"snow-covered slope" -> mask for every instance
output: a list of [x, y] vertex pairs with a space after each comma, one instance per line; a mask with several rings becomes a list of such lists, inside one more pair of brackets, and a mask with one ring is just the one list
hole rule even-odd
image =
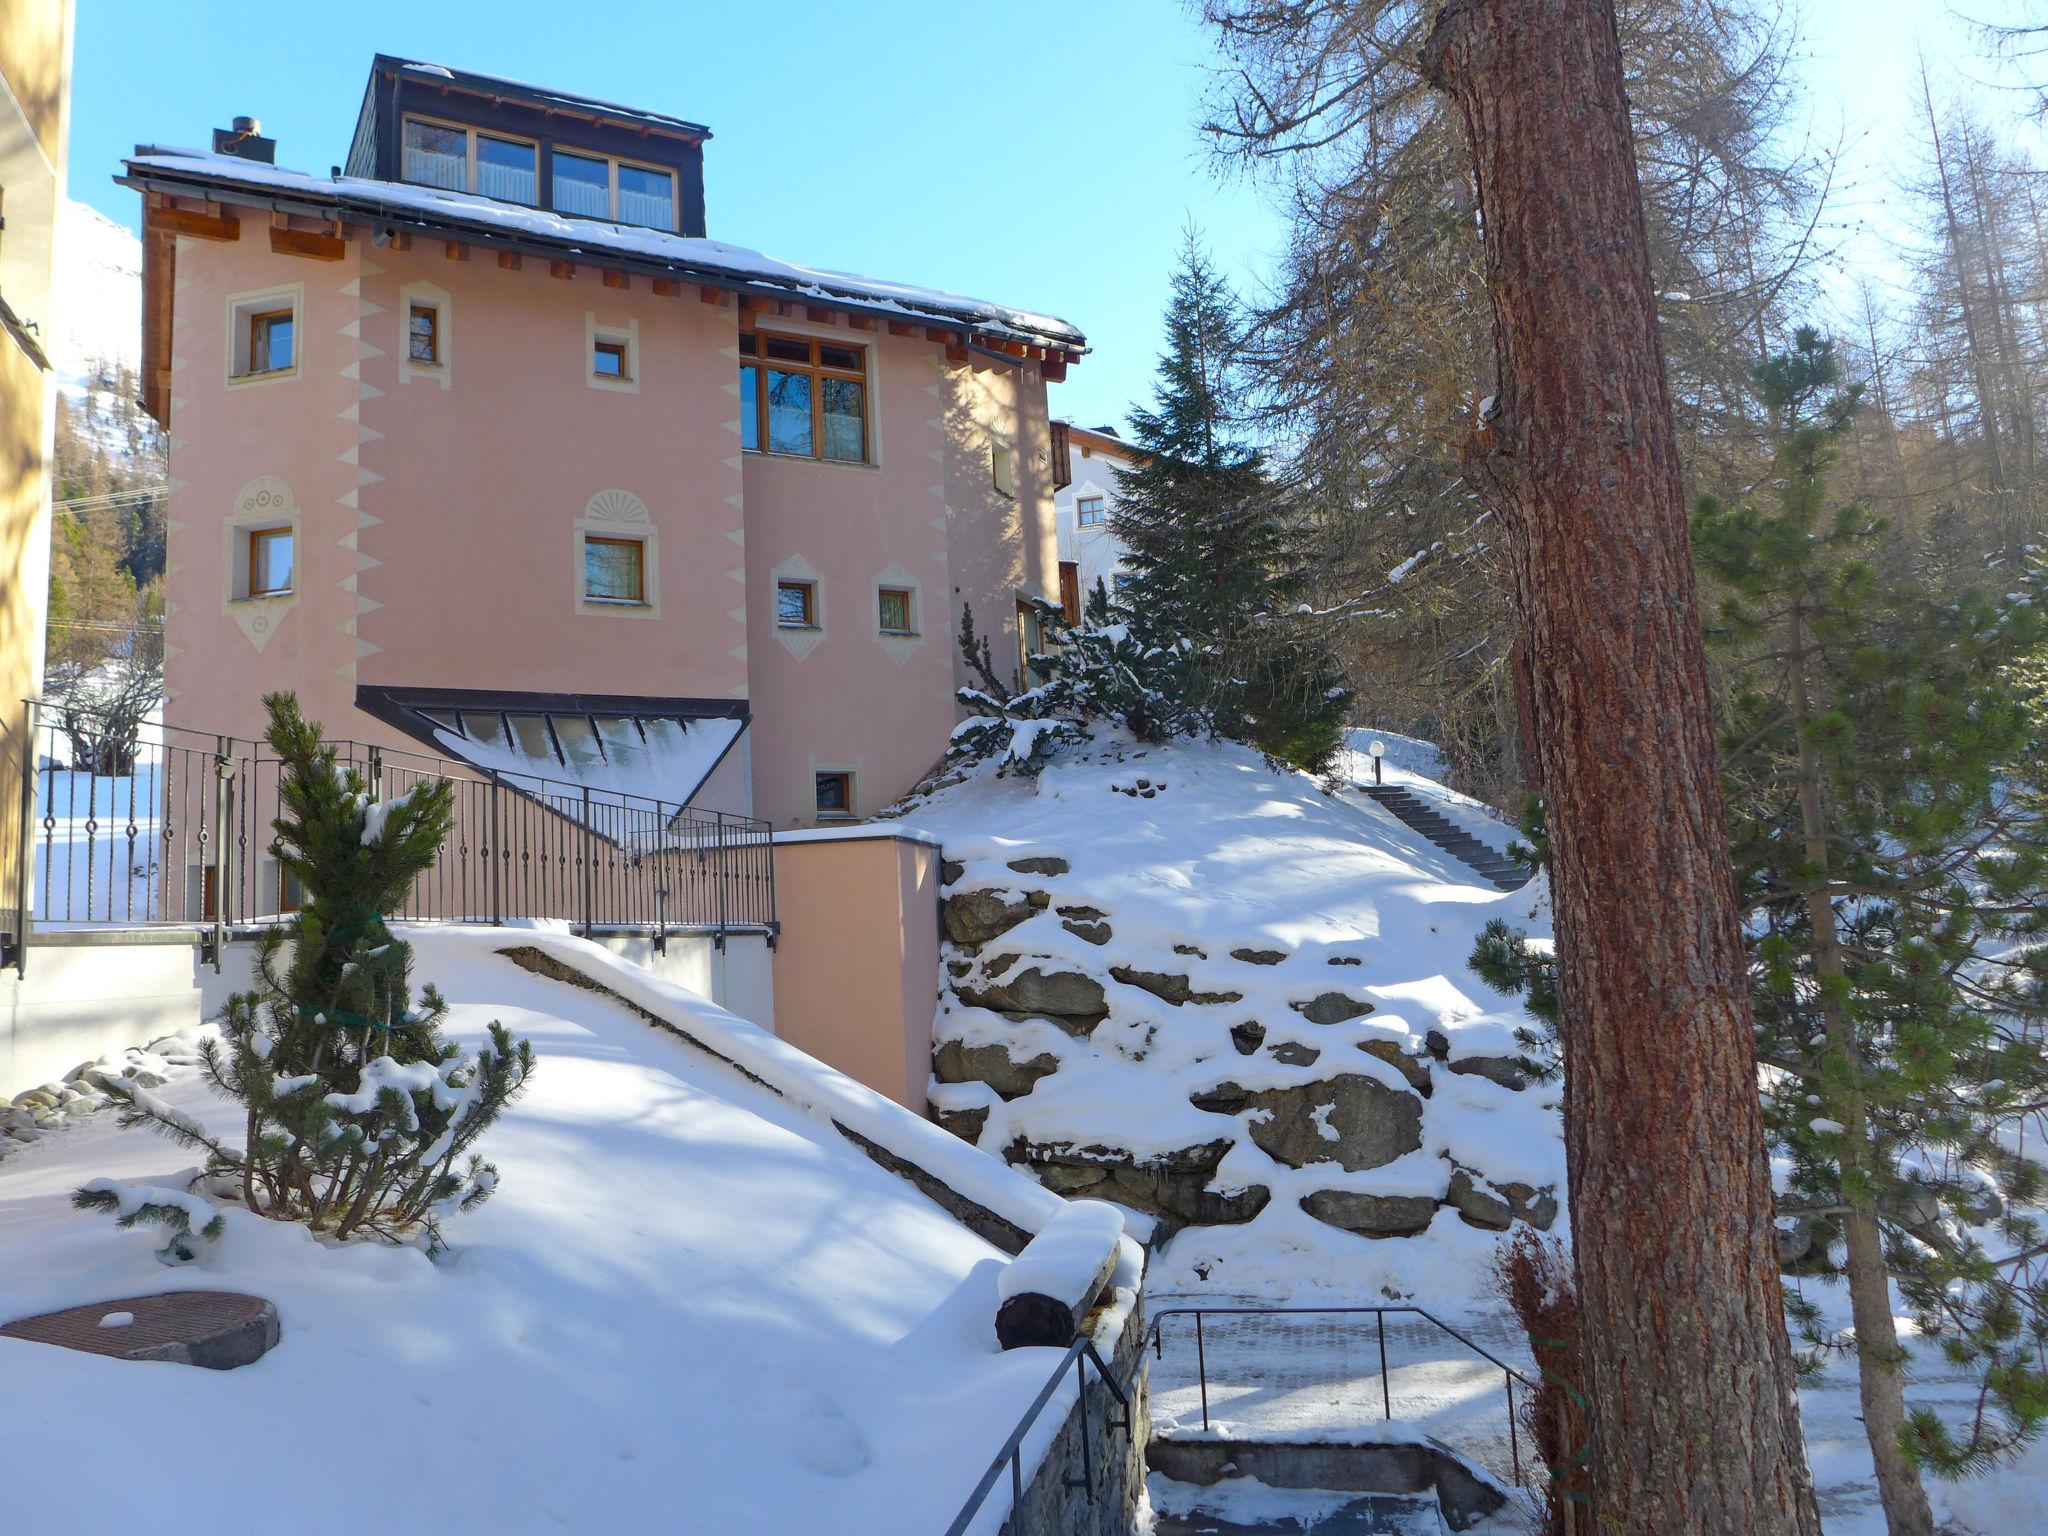
[[947, 990], [939, 1006], [934, 1104], [942, 1120], [986, 1149], [1025, 1164], [1059, 1191], [1123, 1201], [1181, 1228], [1154, 1261], [1150, 1285], [1296, 1297], [1319, 1288], [1371, 1298], [1390, 1292], [1450, 1305], [1480, 1299], [1498, 1231], [1472, 1223], [1554, 1215], [1564, 1181], [1555, 1091], [1516, 1083], [1518, 1006], [1484, 986], [1465, 964], [1481, 926], [1498, 915], [1542, 938], [1550, 934], [1544, 881], [1505, 896], [1362, 797], [1326, 794], [1308, 777], [1274, 771], [1250, 750], [1206, 741], [1147, 747], [1104, 731], [1030, 781], [983, 767], [905, 807], [905, 820], [940, 838], [949, 860]]
[[141, 245], [134, 233], [85, 204], [67, 200], [60, 209], [55, 240], [57, 258], [53, 270], [52, 310], [55, 333], [47, 350], [65, 388], [74, 395], [85, 388], [90, 370], [97, 365], [139, 367], [141, 339]]
[[[450, 1224], [453, 1257], [439, 1267], [413, 1249], [323, 1246], [304, 1231], [229, 1209], [226, 1235], [185, 1269], [159, 1266], [151, 1237], [69, 1209], [67, 1192], [91, 1176], [174, 1184], [190, 1156], [144, 1131], [118, 1132], [108, 1116], [63, 1129], [0, 1164], [0, 1318], [127, 1294], [201, 1286], [253, 1291], [277, 1303], [284, 1339], [263, 1361], [230, 1373], [121, 1362], [0, 1338], [0, 1477], [11, 1529], [350, 1532], [362, 1529], [706, 1533], [942, 1530], [1048, 1374], [1048, 1350], [997, 1351], [993, 1327], [1004, 1256], [852, 1147], [830, 1124], [883, 1102], [720, 1010], [656, 983], [645, 996], [726, 1049], [782, 1074], [807, 1073], [811, 1112], [654, 1027], [622, 1003], [517, 968], [492, 952], [514, 942], [603, 954], [563, 936], [413, 929], [417, 975], [455, 998], [454, 1033], [473, 1040], [491, 1018], [532, 1039], [541, 1059], [533, 1085], [484, 1143], [503, 1180], [491, 1204]], [[158, 1095], [226, 1132], [234, 1117], [186, 1071]], [[1055, 1204], [1017, 1175], [987, 1167], [1022, 1212]], [[896, 1110], [958, 1160], [986, 1161]]]

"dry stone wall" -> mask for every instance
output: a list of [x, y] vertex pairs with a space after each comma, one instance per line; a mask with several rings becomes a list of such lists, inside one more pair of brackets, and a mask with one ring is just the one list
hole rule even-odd
[[1066, 858], [1027, 851], [999, 866], [948, 860], [942, 869], [943, 975], [933, 1061], [933, 1114], [948, 1129], [1025, 1168], [1058, 1194], [1108, 1199], [1156, 1217], [1161, 1238], [1185, 1226], [1248, 1222], [1280, 1193], [1318, 1221], [1372, 1239], [1422, 1232], [1446, 1209], [1473, 1227], [1503, 1231], [1518, 1221], [1548, 1229], [1559, 1213], [1554, 1189], [1490, 1175], [1484, 1134], [1468, 1150], [1429, 1116], [1433, 1101], [1480, 1105], [1529, 1091], [1520, 1060], [1492, 1034], [1493, 1054], [1477, 1054], [1444, 1031], [1382, 1014], [1371, 975], [1355, 955], [1302, 956], [1267, 939], [1222, 946], [1181, 941], [1134, 944], [1118, 938], [1114, 897], [1074, 886]]

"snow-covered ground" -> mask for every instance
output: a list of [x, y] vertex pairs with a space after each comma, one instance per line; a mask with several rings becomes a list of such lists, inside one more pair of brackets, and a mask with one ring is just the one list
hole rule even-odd
[[[850, 1146], [828, 1123], [606, 999], [527, 973], [491, 953], [519, 937], [502, 931], [414, 929], [417, 982], [434, 981], [453, 999], [452, 1032], [472, 1045], [492, 1018], [532, 1039], [540, 1058], [533, 1085], [484, 1142], [503, 1179], [492, 1203], [449, 1224], [453, 1255], [438, 1266], [414, 1249], [324, 1246], [302, 1230], [229, 1208], [226, 1234], [184, 1269], [157, 1264], [152, 1237], [70, 1209], [68, 1192], [97, 1175], [159, 1185], [179, 1183], [190, 1154], [103, 1115], [68, 1126], [0, 1163], [0, 1317], [195, 1285], [256, 1292], [278, 1305], [284, 1338], [263, 1361], [230, 1373], [122, 1362], [0, 1338], [0, 1473], [9, 1529], [354, 1532], [367, 1520], [392, 1530], [926, 1533], [943, 1529], [1058, 1358], [1048, 1350], [997, 1351], [993, 1328], [1002, 1255]], [[900, 1138], [934, 1137], [1015, 1213], [1052, 1197], [731, 1016], [648, 977], [641, 993], [755, 1064], [801, 1075], [836, 1117], [870, 1115]], [[157, 1096], [229, 1133], [235, 1118], [188, 1069]]]
[[[1397, 1070], [1354, 1046], [1383, 1043], [1417, 1056], [1433, 1030], [1449, 1041], [1449, 1059], [1515, 1056], [1520, 1006], [1488, 989], [1466, 965], [1481, 927], [1502, 916], [1541, 939], [1550, 936], [1545, 882], [1505, 895], [1359, 794], [1325, 794], [1310, 777], [1271, 769], [1256, 752], [1224, 742], [1191, 741], [1148, 747], [1106, 730], [1029, 780], [982, 770], [906, 809], [905, 822], [935, 836], [964, 871], [955, 888], [1038, 885], [1107, 913], [1114, 937], [1097, 947], [1043, 913], [997, 943], [1101, 974], [1115, 964], [1184, 971], [1196, 993], [1240, 993], [1230, 1005], [1173, 1007], [1134, 987], [1108, 983], [1110, 1018], [1081, 1041], [1050, 1024], [1020, 1023], [951, 1001], [942, 1004], [938, 1035], [1004, 1042], [1016, 1058], [1050, 1053], [1059, 1069], [1013, 1101], [944, 1085], [934, 1102], [988, 1104], [980, 1146], [999, 1151], [1015, 1138], [1110, 1142], [1143, 1155], [1199, 1144], [1238, 1128], [1189, 1102], [1226, 1078], [1253, 1090], [1350, 1072], [1407, 1087]], [[1249, 1223], [1190, 1227], [1167, 1243], [1150, 1270], [1153, 1291], [1373, 1304], [1394, 1297], [1456, 1312], [1492, 1305], [1486, 1275], [1497, 1239], [1443, 1208], [1422, 1237], [1361, 1238], [1306, 1214], [1299, 1198], [1315, 1189], [1442, 1197], [1449, 1153], [1494, 1179], [1563, 1190], [1562, 1146], [1554, 1087], [1514, 1091], [1482, 1077], [1444, 1072], [1422, 1107], [1422, 1146], [1392, 1163], [1350, 1174], [1325, 1161], [1291, 1169], [1242, 1140], [1223, 1158], [1217, 1187], [1269, 1187], [1273, 1198]], [[1312, 1024], [1289, 1006], [1335, 988], [1372, 1002], [1372, 1013], [1338, 1025]], [[1229, 1029], [1246, 1018], [1264, 1021], [1265, 1052], [1254, 1058], [1234, 1050]], [[1069, 872], [1044, 881], [1008, 872], [1008, 862], [1026, 857], [1065, 859]], [[1274, 1065], [1271, 1047], [1290, 1042], [1322, 1054], [1306, 1068]], [[1232, 950], [1284, 951], [1278, 964], [1245, 964]]]

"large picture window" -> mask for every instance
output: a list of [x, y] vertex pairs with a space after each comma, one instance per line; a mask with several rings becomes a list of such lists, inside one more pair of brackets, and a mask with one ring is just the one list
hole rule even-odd
[[851, 463], [869, 462], [866, 354], [863, 348], [822, 339], [743, 331], [740, 337], [743, 448], [754, 451]]

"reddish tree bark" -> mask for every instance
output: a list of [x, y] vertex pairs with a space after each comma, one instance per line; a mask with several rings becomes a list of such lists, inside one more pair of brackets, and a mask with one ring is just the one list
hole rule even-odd
[[1597, 1428], [1595, 1482], [1599, 1530], [1657, 1536], [1818, 1532], [1775, 1259], [1748, 990], [1727, 841], [1694, 574], [1612, 0], [1449, 0], [1423, 49], [1423, 72], [1461, 111], [1474, 159], [1500, 375], [1495, 407], [1468, 450], [1468, 468], [1508, 528], [1551, 856], [1564, 1040], [1566, 1137], [1587, 1382]]

